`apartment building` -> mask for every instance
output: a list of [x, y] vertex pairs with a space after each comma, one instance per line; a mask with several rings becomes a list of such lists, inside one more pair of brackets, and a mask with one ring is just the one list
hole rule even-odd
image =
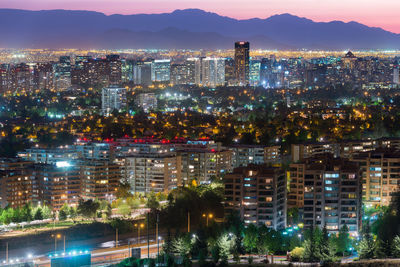
[[275, 229], [282, 229], [286, 227], [286, 177], [282, 169], [278, 168], [268, 167], [265, 165], [249, 165], [246, 167], [239, 167], [234, 169], [232, 173], [227, 174], [224, 178], [225, 190], [225, 211], [227, 215], [233, 212], [238, 212], [246, 225], [250, 224], [263, 225]]

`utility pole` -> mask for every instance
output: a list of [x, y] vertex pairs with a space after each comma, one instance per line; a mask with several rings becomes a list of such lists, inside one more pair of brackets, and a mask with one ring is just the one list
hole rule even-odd
[[116, 248], [118, 248], [118, 228], [116, 228]]
[[187, 228], [188, 230], [187, 231], [189, 234], [190, 230], [190, 213], [188, 210], [188, 216], [187, 220], [188, 222]]
[[6, 261], [8, 265], [8, 242], [6, 242]]
[[66, 251], [66, 237], [65, 233], [63, 237], [64, 249], [64, 254]]

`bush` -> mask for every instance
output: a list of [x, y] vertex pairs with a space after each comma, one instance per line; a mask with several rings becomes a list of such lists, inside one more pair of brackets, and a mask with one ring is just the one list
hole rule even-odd
[[304, 252], [304, 248], [302, 247], [297, 247], [293, 249], [290, 253], [290, 260], [295, 262], [300, 261], [303, 256]]

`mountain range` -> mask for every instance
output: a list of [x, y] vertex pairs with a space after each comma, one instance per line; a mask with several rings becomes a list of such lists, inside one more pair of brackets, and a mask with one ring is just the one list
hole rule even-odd
[[0, 9], [0, 47], [9, 48], [75, 48], [136, 49], [140, 48], [155, 49], [220, 49], [233, 48], [233, 42], [239, 40], [246, 40], [250, 41], [252, 49], [331, 49], [339, 50], [350, 49], [400, 49], [400, 34], [393, 33], [376, 27], [371, 27], [355, 22], [346, 23], [341, 21], [321, 22], [315, 22], [309, 19], [287, 14], [275, 15], [265, 19], [256, 18], [240, 20], [197, 9], [176, 10], [170, 13], [157, 14], [111, 15], [91, 11], [49, 10], [33, 11], [13, 9]]

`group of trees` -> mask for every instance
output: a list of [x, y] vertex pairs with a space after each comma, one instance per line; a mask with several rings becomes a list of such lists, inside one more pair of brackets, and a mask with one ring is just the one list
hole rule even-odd
[[295, 247], [291, 252], [290, 255], [292, 261], [315, 262], [335, 262], [338, 258], [350, 253], [352, 249], [352, 244], [353, 240], [350, 238], [348, 226], [344, 225], [339, 231], [338, 235], [329, 234], [326, 226], [322, 228], [322, 230], [318, 227], [310, 229], [305, 232], [305, 240], [300, 247]]
[[[359, 255], [361, 259], [382, 258], [400, 258], [400, 227], [399, 229], [400, 221], [400, 192], [392, 194], [392, 201], [389, 206], [374, 212], [373, 214], [367, 214], [366, 218], [363, 222], [362, 238], [358, 247]], [[377, 218], [370, 226], [371, 217], [377, 216]]]
[[44, 205], [43, 206], [39, 205], [35, 207], [29, 204], [27, 204], [22, 207], [18, 208], [7, 207], [4, 209], [0, 209], [0, 223], [3, 224], [18, 223], [25, 222], [29, 222], [35, 220], [40, 220], [52, 218], [53, 214], [51, 210], [48, 206]]

